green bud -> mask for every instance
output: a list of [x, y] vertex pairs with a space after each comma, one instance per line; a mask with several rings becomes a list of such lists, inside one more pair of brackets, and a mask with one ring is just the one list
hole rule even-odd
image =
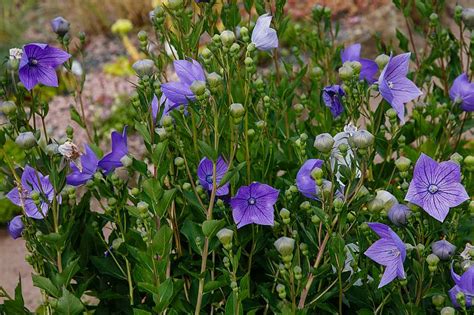
[[148, 35], [146, 31], [142, 30], [137, 34], [137, 36], [139, 40], [139, 41], [144, 42], [148, 40]]
[[16, 112], [16, 106], [14, 102], [12, 101], [5, 101], [0, 103], [0, 112], [8, 116]]
[[278, 284], [276, 287], [276, 291], [279, 293], [285, 292], [285, 286], [282, 284]]
[[231, 116], [234, 118], [241, 118], [243, 117], [245, 113], [245, 109], [243, 105], [239, 103], [232, 103], [229, 108]]
[[344, 81], [348, 80], [352, 78], [354, 74], [354, 70], [349, 66], [341, 66], [343, 67], [339, 68], [339, 75], [341, 79], [342, 80]]
[[464, 307], [466, 304], [465, 296], [463, 292], [458, 292], [456, 295], [456, 300], [461, 307]]
[[51, 143], [47, 145], [45, 150], [48, 155], [51, 156], [52, 156], [59, 153], [58, 149], [59, 145], [56, 143]]
[[165, 128], [170, 127], [173, 125], [173, 120], [171, 116], [168, 115], [163, 118], [163, 125]]
[[283, 208], [279, 211], [281, 212], [279, 213], [282, 219], [288, 219], [290, 218], [290, 214], [291, 214], [289, 210], [285, 208]]
[[233, 32], [229, 30], [224, 30], [220, 35], [220, 39], [224, 47], [229, 47], [234, 43], [236, 38], [234, 32]]
[[450, 160], [451, 160], [459, 165], [461, 165], [463, 161], [463, 156], [456, 152], [451, 155]]
[[207, 80], [211, 89], [215, 89], [221, 86], [223, 81], [222, 76], [221, 76], [215, 72], [212, 72], [214, 73], [210, 73], [207, 77]]
[[167, 7], [172, 10], [177, 10], [183, 8], [183, 0], [168, 0], [168, 4]]
[[323, 72], [322, 68], [321, 68], [317, 66], [312, 68], [311, 73], [315, 78], [321, 78], [323, 74]]
[[375, 60], [376, 64], [378, 65], [379, 69], [383, 69], [389, 61], [390, 57], [388, 55], [382, 54], [378, 56], [377, 56]]
[[434, 254], [429, 254], [426, 259], [426, 261], [428, 264], [428, 265], [432, 266], [436, 266], [439, 262], [440, 261], [439, 257]]
[[440, 315], [455, 315], [456, 313], [455, 309], [452, 307], [446, 306], [448, 307], [443, 307], [440, 312]]
[[317, 136], [316, 137], [314, 143], [314, 147], [319, 151], [323, 153], [329, 153], [332, 149], [335, 142], [332, 136], [328, 133], [324, 133]]
[[311, 218], [311, 222], [314, 224], [319, 224], [321, 221], [320, 217], [317, 215], [313, 215]]
[[398, 158], [395, 162], [395, 164], [398, 170], [402, 172], [408, 171], [410, 167], [411, 164], [411, 160], [407, 158], [402, 156], [403, 157]]
[[392, 108], [391, 108], [386, 111], [386, 113], [387, 117], [391, 120], [397, 119], [397, 112]]
[[207, 48], [204, 48], [201, 53], [203, 58], [209, 60], [213, 55], [211, 50]]
[[462, 16], [461, 17], [463, 22], [468, 29], [472, 31], [474, 28], [474, 8], [464, 8], [462, 12]]
[[136, 187], [132, 188], [130, 192], [132, 196], [137, 197], [140, 192], [141, 191], [137, 188]]
[[464, 158], [464, 164], [469, 171], [474, 171], [474, 156], [470, 155], [469, 155]]
[[443, 295], [438, 294], [433, 296], [432, 297], [432, 303], [437, 307], [439, 307], [443, 305], [445, 301], [445, 296]]
[[300, 113], [303, 112], [304, 108], [304, 106], [303, 105], [299, 103], [300, 104], [295, 104], [294, 107], [294, 109], [296, 113]]
[[285, 237], [281, 237], [275, 241], [274, 245], [277, 250], [283, 257], [287, 257], [291, 255], [292, 255], [295, 243], [295, 240], [291, 238]]
[[350, 63], [350, 67], [354, 70], [354, 74], [358, 74], [357, 75], [360, 73], [362, 66], [360, 62], [356, 61], [351, 61]]
[[301, 209], [307, 211], [311, 209], [311, 205], [309, 201], [305, 201], [301, 203], [300, 206]]
[[222, 228], [224, 229], [219, 230], [216, 235], [219, 240], [223, 246], [228, 250], [229, 244], [231, 248], [231, 246], [234, 232], [231, 230], [227, 228]]
[[256, 127], [259, 129], [264, 129], [266, 126], [266, 122], [262, 120], [260, 120], [256, 122]]
[[149, 205], [147, 205], [149, 204], [143, 201], [140, 201], [137, 205], [137, 209], [142, 213], [144, 213], [148, 212]]
[[353, 133], [353, 135], [348, 139], [359, 149], [365, 149], [373, 145], [375, 139], [373, 135], [369, 132], [366, 130], [358, 130]]
[[176, 157], [174, 160], [174, 164], [179, 168], [184, 166], [185, 162], [183, 158], [181, 157]]
[[124, 156], [120, 159], [120, 161], [124, 167], [129, 167], [133, 164], [133, 160], [128, 154]]
[[255, 65], [254, 64], [254, 62], [252, 58], [248, 57], [246, 57], [244, 61], [244, 62], [247, 67]]
[[191, 84], [190, 88], [193, 93], [197, 96], [201, 96], [205, 94], [206, 90], [206, 83], [203, 81], [195, 81]]
[[21, 133], [16, 137], [15, 142], [20, 148], [25, 149], [30, 149], [36, 146], [37, 142], [34, 134], [32, 133], [34, 132], [23, 132]]
[[127, 19], [118, 19], [111, 27], [111, 31], [122, 36], [124, 36], [128, 33], [133, 29], [133, 25], [131, 21]]

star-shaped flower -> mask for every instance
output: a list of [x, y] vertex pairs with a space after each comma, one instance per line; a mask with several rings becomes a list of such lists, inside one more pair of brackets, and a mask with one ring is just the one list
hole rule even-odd
[[469, 199], [465, 189], [461, 183], [461, 175], [459, 165], [451, 161], [447, 161], [438, 163], [425, 154], [421, 154], [414, 168], [414, 175], [409, 187], [405, 200], [422, 207], [427, 213], [442, 223], [448, 214], [451, 207], [455, 207]]
[[404, 243], [392, 229], [386, 225], [381, 223], [368, 223], [369, 227], [381, 238], [371, 245], [364, 254], [377, 263], [386, 267], [378, 288], [380, 288], [397, 278], [405, 279], [405, 274], [403, 264], [406, 257], [406, 249]]
[[230, 204], [233, 210], [232, 214], [235, 222], [239, 228], [252, 223], [262, 225], [268, 225], [272, 226], [274, 223], [274, 211], [273, 207], [277, 200], [278, 199], [279, 191], [268, 185], [254, 182], [248, 186], [244, 186], [240, 187], [235, 196], [231, 199]]
[[405, 53], [394, 57], [390, 57], [389, 61], [383, 70], [378, 80], [379, 86], [379, 90], [384, 99], [396, 110], [399, 118], [403, 123], [404, 120], [404, 115], [405, 111], [404, 104], [423, 94], [414, 83], [406, 77], [409, 67], [410, 53]]
[[[197, 172], [200, 184], [208, 191], [212, 191], [213, 187], [213, 162], [205, 156], [200, 162]], [[222, 157], [219, 157], [216, 164], [216, 180], [218, 187], [222, 179], [227, 172], [228, 168], [227, 164]], [[216, 194], [218, 196], [223, 196], [229, 194], [229, 184], [228, 182], [221, 187], [217, 189]]]

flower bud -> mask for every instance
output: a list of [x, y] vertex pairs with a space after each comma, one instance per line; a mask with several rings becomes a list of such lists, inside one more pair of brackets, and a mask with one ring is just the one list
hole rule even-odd
[[168, 0], [168, 4], [167, 7], [172, 10], [177, 10], [183, 7], [183, 0]]
[[191, 84], [190, 88], [193, 93], [197, 96], [201, 96], [205, 94], [206, 90], [206, 83], [203, 81], [195, 81]]
[[292, 255], [295, 243], [295, 240], [291, 238], [285, 237], [281, 237], [275, 241], [274, 245], [279, 253], [284, 257], [287, 257]]
[[406, 205], [398, 204], [394, 204], [390, 209], [388, 213], [388, 217], [391, 222], [397, 226], [405, 225], [407, 222], [408, 217], [411, 215], [411, 211]]
[[234, 32], [233, 32], [229, 30], [224, 30], [220, 35], [220, 39], [224, 47], [229, 47], [234, 43], [236, 38]]
[[332, 149], [335, 141], [334, 140], [332, 136], [328, 133], [324, 133], [317, 136], [316, 137], [314, 143], [314, 147], [319, 151], [323, 153], [329, 153]]
[[351, 66], [345, 65], [340, 68], [339, 69], [339, 75], [340, 77], [343, 81], [351, 79], [354, 74], [354, 71]]
[[378, 65], [379, 69], [383, 69], [389, 61], [390, 57], [389, 56], [385, 54], [380, 54], [382, 55], [377, 56], [375, 60], [376, 64]]
[[226, 249], [228, 249], [227, 247], [232, 244], [232, 241], [234, 232], [231, 230], [227, 228], [222, 228], [224, 229], [219, 230], [216, 235], [219, 240]]
[[465, 307], [466, 303], [465, 294], [461, 291], [456, 294], [456, 300], [461, 307]]
[[397, 200], [392, 194], [387, 191], [383, 190], [378, 190], [375, 197], [370, 203], [369, 201], [368, 205], [369, 211], [378, 211], [383, 210], [387, 211], [392, 208], [395, 204], [399, 204]]
[[463, 156], [456, 152], [454, 153], [450, 156], [450, 160], [458, 164], [459, 165], [461, 165], [463, 161]]
[[453, 256], [455, 252], [456, 248], [454, 245], [445, 240], [441, 240], [433, 243], [431, 247], [432, 247], [432, 251], [434, 255], [435, 255], [442, 260], [446, 260]]
[[139, 201], [137, 205], [137, 209], [142, 213], [148, 212], [149, 204], [143, 201]]
[[132, 66], [133, 69], [139, 77], [142, 77], [146, 75], [149, 76], [153, 75], [155, 68], [154, 62], [152, 60], [148, 59], [143, 59], [135, 62]]
[[311, 176], [314, 180], [319, 181], [317, 180], [322, 180], [323, 176], [323, 170], [320, 168], [319, 167], [315, 167], [311, 172]]
[[20, 148], [25, 149], [30, 149], [36, 146], [37, 144], [37, 142], [35, 136], [32, 132], [21, 132], [23, 133], [19, 133], [19, 134], [15, 140], [15, 142]]
[[120, 161], [124, 167], [130, 167], [133, 163], [133, 159], [127, 154], [128, 155], [124, 155], [120, 160]]
[[124, 242], [125, 241], [121, 238], [117, 238], [112, 241], [112, 248], [115, 250], [119, 249], [119, 248]]
[[124, 36], [128, 33], [133, 29], [133, 25], [131, 21], [127, 19], [118, 19], [111, 27], [111, 31], [122, 36]]
[[256, 122], [256, 126], [258, 129], [262, 129], [266, 127], [266, 122], [262, 120], [260, 120]]
[[440, 261], [439, 257], [434, 254], [429, 254], [426, 259], [426, 261], [428, 264], [428, 265], [432, 266], [436, 266], [439, 262]]
[[178, 168], [184, 166], [184, 162], [185, 162], [183, 158], [181, 157], [177, 157], [174, 159], [174, 163]]
[[409, 170], [411, 164], [411, 160], [407, 158], [402, 156], [395, 161], [395, 165], [400, 172], [404, 172]]
[[350, 64], [350, 66], [353, 70], [355, 74], [359, 74], [361, 70], [362, 66], [360, 62], [356, 61], [351, 61]]
[[313, 215], [311, 218], [311, 222], [314, 224], [319, 224], [321, 221], [320, 217], [317, 215]]
[[13, 239], [17, 239], [17, 238], [21, 237], [22, 232], [24, 228], [24, 227], [21, 215], [16, 215], [8, 224], [8, 231], [10, 235]]
[[474, 171], [474, 156], [470, 155], [469, 155], [464, 158], [464, 164], [469, 171]]
[[231, 54], [236, 55], [239, 53], [240, 49], [240, 45], [237, 43], [233, 43], [235, 44], [232, 44], [229, 50]]
[[442, 294], [439, 294], [432, 296], [432, 303], [437, 307], [439, 307], [443, 305], [445, 301], [445, 296], [441, 295]]
[[215, 72], [211, 73], [207, 76], [207, 81], [212, 89], [210, 90], [215, 89], [221, 86], [223, 81], [222, 76], [221, 76]]
[[165, 128], [170, 127], [173, 125], [173, 120], [171, 116], [167, 115], [168, 116], [163, 117], [163, 119], [162, 123]]
[[309, 252], [308, 251], [308, 245], [305, 243], [300, 243], [300, 247], [299, 245], [301, 251], [304, 256], [307, 256]]
[[311, 209], [311, 205], [309, 201], [305, 201], [300, 204], [300, 209], [307, 211]]
[[243, 41], [247, 42], [249, 39], [249, 32], [248, 28], [244, 26], [240, 28], [240, 37], [241, 37]]
[[456, 313], [455, 309], [452, 307], [447, 306], [447, 307], [442, 308], [440, 312], [440, 315], [455, 315]]
[[10, 101], [5, 101], [0, 103], [0, 112], [8, 116], [13, 113], [16, 112], [16, 106], [14, 102]]
[[239, 118], [243, 117], [245, 113], [245, 109], [242, 104], [238, 103], [234, 103], [230, 105], [230, 113], [233, 118]]
[[393, 120], [397, 119], [397, 112], [392, 108], [391, 108], [386, 111], [386, 113], [387, 117], [391, 120]]
[[462, 12], [462, 16], [461, 17], [463, 22], [468, 29], [473, 30], [474, 28], [474, 8], [464, 8]]
[[63, 17], [60, 16], [55, 18], [50, 22], [53, 32], [62, 37], [63, 36], [69, 31], [70, 27], [70, 22], [63, 18]]
[[365, 149], [369, 147], [373, 144], [375, 139], [373, 135], [369, 132], [366, 130], [359, 130], [354, 132], [354, 134], [350, 137], [350, 141], [359, 149]]

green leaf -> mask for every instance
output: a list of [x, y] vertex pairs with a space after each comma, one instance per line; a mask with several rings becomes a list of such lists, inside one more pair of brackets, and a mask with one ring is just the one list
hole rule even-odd
[[171, 204], [173, 200], [176, 193], [176, 189], [174, 187], [173, 189], [167, 190], [164, 191], [161, 201], [158, 203], [157, 208], [156, 210], [157, 214], [160, 218], [164, 216]]
[[209, 281], [205, 282], [204, 288], [203, 292], [206, 293], [212, 291], [214, 291], [222, 287], [227, 285], [227, 281], [225, 280], [223, 280], [219, 281], [215, 280], [213, 281]]
[[137, 122], [135, 125], [135, 129], [141, 134], [143, 138], [146, 143], [151, 144], [151, 137], [150, 132], [147, 125], [143, 123]]
[[171, 250], [171, 245], [173, 233], [171, 229], [168, 225], [162, 225], [155, 236], [154, 240], [153, 241], [153, 249], [162, 257], [168, 257], [169, 254]]
[[238, 307], [238, 311], [237, 314], [243, 314], [243, 308], [238, 298], [237, 297], [237, 301], [234, 300], [234, 296], [236, 296], [232, 293], [230, 293], [229, 297], [228, 297], [225, 309], [225, 315], [236, 315], [235, 309], [236, 310]]
[[217, 159], [218, 154], [217, 153], [210, 145], [205, 142], [201, 140], [198, 140], [200, 150], [203, 155], [204, 156], [212, 160], [212, 161], [216, 161]]
[[153, 164], [156, 165], [160, 165], [166, 154], [168, 146], [168, 141], [164, 141], [159, 143], [158, 143], [155, 148], [154, 148], [151, 156]]
[[71, 280], [74, 276], [80, 269], [79, 264], [79, 258], [77, 258], [70, 262], [68, 263], [66, 267], [63, 271], [59, 276], [62, 285], [69, 285], [69, 284]]
[[202, 231], [205, 236], [209, 238], [212, 238], [220, 229], [224, 227], [226, 223], [225, 220], [207, 220], [203, 222], [202, 227]]
[[173, 282], [171, 278], [167, 278], [163, 283], [161, 283], [158, 289], [158, 295], [153, 297], [156, 304], [154, 311], [161, 313], [165, 310], [170, 303], [173, 295]]
[[117, 266], [113, 260], [102, 257], [93, 256], [92, 255], [91, 260], [93, 264], [99, 271], [101, 273], [120, 279], [126, 280], [126, 278]]
[[59, 288], [56, 287], [50, 279], [37, 275], [32, 275], [32, 279], [33, 283], [34, 286], [44, 290], [45, 291], [50, 295], [56, 298], [60, 297], [60, 292]]
[[85, 128], [84, 122], [83, 122], [81, 117], [79, 113], [74, 106], [71, 105], [70, 108], [70, 114], [71, 120], [75, 121], [77, 123], [83, 128]]
[[222, 178], [219, 184], [219, 187], [221, 187], [231, 180], [246, 164], [246, 161], [239, 163], [237, 166], [226, 172], [224, 176]]
[[151, 312], [141, 309], [135, 308], [133, 310], [133, 315], [147, 315], [152, 314]]
[[67, 290], [64, 287], [63, 289], [61, 298], [58, 299], [58, 303], [56, 309], [56, 314], [73, 315], [78, 314], [82, 314], [84, 307], [80, 299], [75, 296]]

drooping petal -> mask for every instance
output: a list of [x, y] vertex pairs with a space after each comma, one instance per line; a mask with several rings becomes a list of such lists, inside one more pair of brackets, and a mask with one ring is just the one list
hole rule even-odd
[[42, 66], [46, 66], [50, 67], [54, 69], [61, 65], [68, 60], [71, 56], [70, 54], [60, 49], [54, 47], [48, 46], [41, 51], [39, 53], [36, 57], [38, 59], [38, 63]]
[[318, 159], [309, 159], [304, 163], [300, 169], [297, 174], [296, 181], [296, 185], [298, 189], [305, 197], [313, 199], [317, 199], [316, 194], [317, 196], [316, 185], [315, 180], [311, 177], [311, 173], [313, 169], [322, 167], [323, 161]]
[[16, 215], [8, 224], [8, 231], [10, 235], [13, 239], [17, 239], [17, 238], [21, 237], [22, 232], [24, 228], [24, 226], [22, 220], [22, 216], [20, 215]]
[[195, 60], [191, 59], [191, 61], [185, 60], [178, 60], [174, 61], [175, 71], [179, 78], [181, 83], [183, 83], [189, 86], [195, 81], [206, 81], [205, 73], [201, 65]]
[[269, 14], [264, 14], [258, 18], [256, 24], [252, 33], [251, 40], [259, 50], [267, 51], [278, 47], [278, 37], [276, 31], [270, 27], [271, 22], [272, 18]]
[[375, 61], [368, 59], [360, 58], [359, 62], [361, 63], [362, 67], [360, 73], [360, 79], [364, 79], [365, 80], [369, 83], [373, 83], [377, 80], [376, 75], [378, 71], [378, 66], [375, 62]]
[[92, 174], [85, 172], [81, 172], [75, 165], [71, 163], [70, 167], [71, 167], [72, 172], [66, 176], [66, 183], [73, 186], [79, 186], [84, 184], [88, 181], [93, 178], [93, 174]]
[[460, 284], [456, 284], [464, 291], [469, 293], [469, 295], [474, 295], [474, 268], [472, 265], [468, 270], [463, 273], [460, 279]]
[[106, 155], [98, 162], [98, 166], [104, 170], [108, 173], [112, 172], [115, 168], [123, 166], [121, 160], [124, 156], [128, 154], [127, 137], [127, 126], [125, 126], [121, 135], [119, 132], [114, 131], [111, 136], [112, 140], [112, 151]]
[[12, 203], [16, 205], [21, 207], [22, 205], [22, 203], [20, 198], [19, 191], [17, 187], [16, 187], [12, 189], [6, 196]]
[[97, 169], [98, 159], [95, 153], [90, 147], [89, 145], [85, 145], [85, 152], [86, 153], [81, 156], [81, 164], [83, 168], [83, 172], [85, 172], [89, 174], [93, 174], [95, 173]]
[[356, 43], [349, 46], [342, 50], [341, 51], [341, 57], [342, 63], [346, 62], [347, 61], [359, 61], [360, 57], [361, 49], [361, 45], [360, 43]]
[[392, 234], [390, 233], [391, 229], [387, 225], [380, 223], [374, 222], [371, 222], [367, 223], [369, 227], [370, 228], [381, 238], [386, 238], [390, 239], [392, 238]]
[[181, 82], [169, 82], [161, 84], [161, 89], [163, 93], [172, 103], [180, 105], [187, 104], [190, 100], [193, 101], [196, 99], [194, 93], [190, 89], [189, 85]]

